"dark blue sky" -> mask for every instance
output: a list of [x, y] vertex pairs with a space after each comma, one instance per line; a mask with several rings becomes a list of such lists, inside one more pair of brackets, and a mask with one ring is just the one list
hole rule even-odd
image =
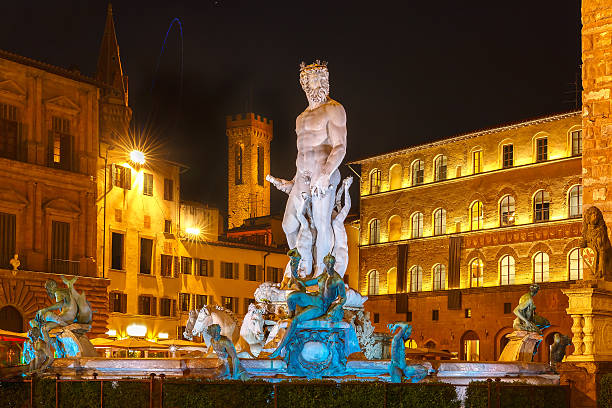
[[[344, 104], [348, 118], [348, 161], [462, 133], [574, 109], [573, 83], [580, 64], [580, 2], [576, 0], [435, 2], [334, 0], [244, 0], [156, 1], [122, 0], [112, 2], [124, 71], [130, 78], [130, 99], [138, 126], [148, 125], [163, 140], [171, 158], [192, 167], [183, 177], [183, 198], [208, 202], [226, 209], [226, 137], [224, 131], [224, 115], [252, 110], [275, 121], [272, 168], [273, 175], [289, 178], [293, 176], [295, 152], [294, 119], [307, 105], [297, 77], [299, 63], [317, 58], [329, 61], [331, 96]], [[62, 66], [77, 65], [84, 74], [94, 74], [105, 18], [107, 1], [58, 1], [5, 2], [2, 7], [3, 23], [0, 27], [0, 48]], [[162, 43], [170, 22], [177, 16], [183, 25], [183, 93], [180, 92], [180, 42], [177, 27], [170, 32], [152, 93], [151, 86]], [[273, 212], [282, 210], [284, 196], [273, 192]]]

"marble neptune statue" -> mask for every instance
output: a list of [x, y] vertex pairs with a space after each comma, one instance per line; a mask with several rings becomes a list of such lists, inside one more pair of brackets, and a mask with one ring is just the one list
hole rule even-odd
[[304, 212], [303, 204], [306, 199], [311, 199], [309, 216], [312, 229], [316, 231], [314, 239], [312, 270], [303, 271], [305, 276], [314, 272], [316, 277], [324, 271], [324, 257], [331, 252], [335, 242], [331, 219], [333, 210], [335, 206], [336, 190], [341, 178], [338, 168], [346, 154], [346, 114], [342, 105], [329, 97], [329, 73], [325, 62], [317, 61], [307, 66], [302, 63], [300, 71], [300, 83], [308, 100], [308, 106], [296, 119], [297, 148], [296, 173], [293, 179], [289, 181], [268, 176], [268, 180], [281, 190], [289, 195], [283, 220], [283, 229], [286, 235], [289, 248], [296, 248], [302, 225], [300, 219]]

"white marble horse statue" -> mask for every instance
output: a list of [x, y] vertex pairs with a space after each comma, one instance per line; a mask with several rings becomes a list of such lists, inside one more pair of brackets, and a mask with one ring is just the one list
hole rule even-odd
[[218, 324], [221, 328], [221, 335], [228, 337], [233, 342], [238, 341], [238, 332], [235, 331], [237, 322], [232, 312], [219, 306], [213, 305], [204, 305], [200, 310], [194, 309], [189, 312], [189, 316], [183, 336], [191, 341], [194, 336], [202, 335], [203, 339], [207, 346], [211, 346], [210, 337], [207, 331], [208, 327], [213, 324]]
[[240, 358], [257, 358], [263, 349], [265, 339], [264, 328], [265, 324], [273, 325], [277, 322], [270, 321], [266, 321], [263, 316], [266, 310], [254, 303], [249, 305], [247, 314], [244, 317], [240, 330], [240, 338], [236, 347]]

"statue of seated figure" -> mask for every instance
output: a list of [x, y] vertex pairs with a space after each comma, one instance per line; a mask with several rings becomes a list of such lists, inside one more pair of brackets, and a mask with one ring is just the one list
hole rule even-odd
[[539, 291], [539, 285], [535, 284], [531, 284], [528, 292], [520, 297], [518, 306], [514, 310], [514, 314], [517, 316], [513, 324], [513, 329], [522, 331], [533, 332], [540, 334], [542, 330], [550, 326], [549, 321], [545, 318], [536, 314], [536, 309], [533, 298]]
[[220, 359], [224, 360], [226, 364], [226, 368], [225, 373], [221, 376], [233, 379], [247, 380], [249, 377], [246, 371], [241, 364], [236, 352], [236, 350], [232, 342], [228, 337], [221, 335], [221, 327], [217, 324], [213, 324], [208, 327], [207, 331], [211, 338], [211, 344], [214, 351]]
[[391, 360], [389, 366], [390, 381], [394, 383], [401, 383], [403, 377], [407, 377], [413, 383], [422, 380], [427, 375], [428, 371], [426, 368], [420, 365], [413, 365], [409, 366], [406, 364], [405, 349], [405, 342], [410, 338], [412, 330], [412, 326], [405, 322], [395, 322], [397, 323], [387, 325], [392, 335], [395, 332], [391, 345]]
[[[299, 323], [320, 318], [324, 316], [326, 320], [337, 322], [343, 319], [343, 307], [347, 298], [345, 285], [342, 279], [334, 269], [335, 259], [330, 253], [323, 259], [326, 267], [323, 273], [316, 278], [308, 280], [298, 278], [300, 283], [305, 287], [317, 285], [319, 290], [315, 292], [308, 292], [304, 290], [291, 292], [288, 296], [287, 301], [290, 317], [295, 315], [283, 339], [276, 350], [270, 355], [270, 359], [278, 357], [290, 338], [295, 334], [296, 328]], [[296, 314], [297, 305], [303, 309]], [[294, 256], [299, 258], [299, 253]]]

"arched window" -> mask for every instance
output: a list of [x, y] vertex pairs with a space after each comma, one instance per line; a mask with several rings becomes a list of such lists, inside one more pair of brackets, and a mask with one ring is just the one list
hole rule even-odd
[[410, 272], [410, 290], [411, 292], [415, 292], [422, 291], [422, 285], [423, 271], [422, 267], [417, 265], [412, 268]]
[[379, 293], [379, 274], [377, 270], [372, 270], [368, 275], [368, 295], [378, 295]]
[[447, 157], [443, 155], [441, 155], [436, 158], [434, 162], [435, 174], [435, 181], [439, 181], [444, 180], [447, 178]]
[[421, 212], [417, 212], [412, 215], [411, 222], [412, 226], [411, 237], [414, 238], [419, 238], [423, 236], [423, 215]]
[[544, 190], [540, 190], [535, 194], [534, 199], [534, 222], [546, 221], [549, 220], [550, 198], [550, 194]]
[[470, 210], [470, 222], [471, 230], [480, 230], [483, 226], [483, 206], [480, 201], [476, 201], [471, 205]]
[[569, 191], [568, 196], [569, 218], [579, 217], [583, 216], [582, 215], [582, 185], [575, 185]]
[[446, 211], [443, 209], [437, 209], [434, 213], [434, 235], [442, 235], [446, 233]]
[[514, 225], [515, 221], [515, 198], [509, 195], [505, 195], [502, 199], [500, 203], [500, 226]]
[[235, 185], [239, 185], [243, 183], [243, 149], [242, 145], [238, 144], [236, 145], [235, 154]]
[[401, 217], [397, 215], [393, 215], [389, 220], [388, 225], [389, 237], [389, 241], [397, 241], [401, 239]]
[[533, 260], [533, 281], [536, 283], [549, 281], [549, 257], [547, 253], [543, 252], [539, 252], [534, 255]]
[[388, 294], [392, 294], [397, 293], [397, 269], [398, 268], [394, 267], [390, 269], [389, 269], [387, 273], [387, 292]]
[[568, 257], [569, 280], [578, 280], [583, 279], [583, 260], [580, 248], [574, 248], [569, 252]]
[[412, 165], [412, 184], [413, 186], [421, 184], [423, 184], [424, 180], [424, 162], [421, 160], [416, 160]]
[[369, 228], [369, 243], [372, 244], [376, 244], [380, 242], [380, 222], [378, 219], [374, 219], [370, 221]]
[[478, 258], [476, 258], [471, 261], [469, 265], [470, 277], [470, 287], [481, 287], [483, 284], [483, 262]]
[[389, 177], [390, 189], [393, 190], [401, 188], [402, 184], [402, 167], [400, 164], [396, 164], [391, 167]]
[[515, 258], [509, 255], [506, 255], [501, 258], [499, 263], [500, 269], [500, 285], [511, 285], [515, 283]]
[[381, 180], [381, 171], [378, 169], [373, 169], [370, 173], [370, 194], [375, 194], [380, 192]]
[[438, 264], [434, 266], [433, 271], [433, 290], [443, 290], [445, 289], [446, 277], [446, 273], [445, 266], [442, 264]]

